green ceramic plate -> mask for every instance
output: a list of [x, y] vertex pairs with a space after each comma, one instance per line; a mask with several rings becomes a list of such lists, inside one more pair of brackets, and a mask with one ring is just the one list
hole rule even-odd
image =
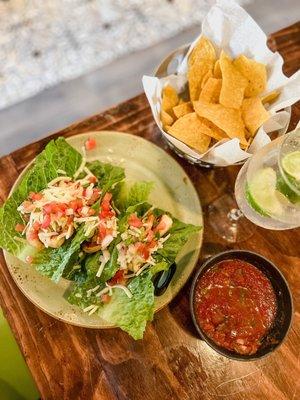
[[[149, 200], [152, 204], [170, 212], [176, 217], [184, 222], [199, 225], [203, 224], [201, 208], [197, 194], [189, 178], [179, 164], [162, 149], [142, 138], [128, 134], [107, 131], [90, 132], [69, 138], [68, 142], [75, 148], [80, 151], [88, 137], [96, 138], [97, 144], [96, 149], [88, 152], [89, 161], [96, 159], [125, 167], [126, 178], [133, 181], [140, 180], [147, 180], [156, 183]], [[89, 328], [106, 328], [110, 327], [107, 322], [95, 315], [89, 316], [77, 307], [70, 304], [64, 299], [64, 294], [71, 282], [62, 278], [57, 285], [46, 277], [41, 276], [33, 267], [20, 261], [4, 251], [5, 258], [11, 275], [20, 289], [29, 300], [43, 311], [56, 318], [68, 323]], [[156, 298], [155, 305], [156, 311], [168, 304], [174, 297], [187, 281], [198, 259], [200, 249], [202, 242], [202, 231], [191, 237], [189, 241], [182, 250], [177, 261], [177, 270], [166, 292], [161, 296]], [[22, 177], [22, 172], [11, 191], [17, 186]]]

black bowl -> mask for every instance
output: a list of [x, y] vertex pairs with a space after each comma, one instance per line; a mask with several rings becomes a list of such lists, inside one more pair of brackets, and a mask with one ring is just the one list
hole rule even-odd
[[[288, 333], [292, 321], [293, 309], [292, 296], [286, 280], [282, 274], [276, 266], [264, 257], [256, 253], [242, 250], [229, 250], [212, 257], [205, 262], [197, 272], [193, 280], [190, 295], [190, 307], [193, 320], [197, 331], [202, 339], [211, 347], [216, 351], [224, 356], [237, 360], [244, 361], [256, 360], [269, 354], [278, 348]], [[196, 319], [194, 311], [194, 292], [196, 283], [201, 276], [210, 268], [221, 261], [229, 259], [238, 259], [249, 263], [253, 265], [263, 272], [269, 279], [274, 289], [277, 300], [277, 311], [274, 323], [269, 331], [263, 340], [261, 345], [255, 354], [249, 355], [243, 355], [223, 348], [214, 342], [203, 332]]]

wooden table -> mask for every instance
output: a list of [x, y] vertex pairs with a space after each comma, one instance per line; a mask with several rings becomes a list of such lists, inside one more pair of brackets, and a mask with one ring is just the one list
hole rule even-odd
[[[292, 328], [282, 346], [268, 357], [256, 362], [242, 362], [232, 361], [217, 354], [198, 338], [192, 324], [188, 304], [189, 282], [170, 305], [156, 314], [153, 323], [149, 324], [143, 340], [134, 342], [129, 336], [118, 329], [102, 330], [90, 330], [71, 326], [51, 318], [31, 304], [18, 289], [10, 276], [1, 253], [0, 303], [39, 389], [43, 399], [100, 399], [157, 400], [176, 399], [185, 400], [214, 399], [225, 397], [232, 399], [284, 399], [295, 400], [300, 398], [300, 249], [300, 230], [277, 232], [257, 228], [250, 240], [231, 247], [217, 237], [207, 222], [207, 212], [205, 216], [204, 244], [201, 257], [207, 256], [210, 252], [230, 248], [239, 248], [257, 251], [271, 260], [280, 268], [288, 280], [294, 296], [295, 312]], [[139, 95], [125, 103], [73, 125], [51, 136], [51, 138], [61, 135], [68, 136], [92, 130], [115, 130], [140, 135], [170, 151], [166, 147], [154, 122], [145, 95]], [[238, 168], [218, 168], [211, 170], [200, 169], [178, 158], [171, 153], [185, 169], [193, 181], [205, 210], [210, 203], [225, 193], [232, 191]], [[21, 171], [43, 148], [50, 138], [46, 138], [0, 159], [0, 199], [5, 200], [11, 186]], [[300, 67], [300, 22], [271, 36], [269, 42], [271, 49], [280, 51], [285, 60], [285, 71], [289, 76]], [[291, 127], [299, 120], [300, 107], [294, 105]]]

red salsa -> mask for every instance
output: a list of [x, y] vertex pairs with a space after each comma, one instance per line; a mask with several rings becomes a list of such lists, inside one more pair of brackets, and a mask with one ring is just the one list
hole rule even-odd
[[196, 319], [201, 328], [208, 337], [218, 345], [226, 349], [242, 354], [253, 354], [258, 350], [262, 339], [268, 331], [273, 323], [276, 313], [277, 306], [275, 293], [270, 281], [261, 271], [249, 263], [239, 260], [225, 260], [217, 264], [205, 272], [196, 283], [194, 299], [194, 310]]

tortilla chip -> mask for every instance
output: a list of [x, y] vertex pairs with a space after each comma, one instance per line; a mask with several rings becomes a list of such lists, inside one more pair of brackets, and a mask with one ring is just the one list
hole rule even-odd
[[213, 44], [204, 36], [202, 36], [197, 43], [191, 53], [188, 59], [188, 63], [189, 67], [193, 65], [196, 62], [203, 59], [209, 60], [213, 60], [214, 61], [216, 57], [215, 50]]
[[198, 116], [199, 120], [201, 121], [202, 125], [201, 131], [208, 136], [217, 140], [218, 141], [223, 139], [228, 138], [228, 137], [224, 131], [223, 131], [218, 127], [210, 121], [208, 119], [201, 117]]
[[251, 134], [247, 128], [245, 128], [245, 136], [248, 141], [248, 143], [253, 140], [253, 138]]
[[188, 78], [190, 98], [192, 100], [198, 100], [201, 89], [201, 85], [211, 76], [216, 57], [215, 50], [211, 42], [207, 38], [203, 36], [197, 43], [189, 57], [188, 62]]
[[203, 88], [208, 80], [209, 80], [209, 78], [213, 77], [213, 74], [212, 70], [209, 70], [205, 75], [202, 80], [201, 85], [201, 89], [203, 89]]
[[209, 103], [218, 103], [222, 84], [222, 80], [220, 79], [213, 78], [209, 78], [205, 84], [200, 94], [199, 99], [205, 101]]
[[218, 79], [221, 79], [222, 78], [222, 74], [220, 66], [220, 60], [217, 60], [215, 63], [213, 71], [213, 76]]
[[179, 118], [189, 113], [191, 113], [194, 111], [192, 106], [191, 102], [184, 102], [178, 105], [173, 108], [173, 111], [176, 117]]
[[242, 117], [246, 127], [253, 137], [256, 132], [261, 126], [269, 117], [269, 113], [265, 109], [259, 97], [251, 97], [253, 98], [244, 99], [242, 106]]
[[195, 112], [187, 114], [177, 120], [171, 127], [168, 132], [170, 134], [176, 138], [180, 140], [192, 148], [193, 148], [203, 154], [208, 149], [211, 139], [210, 137], [202, 133], [201, 129], [203, 126], [200, 120]]
[[187, 77], [188, 77], [188, 81], [190, 97], [191, 100], [197, 100], [199, 97], [201, 90], [201, 85], [204, 77], [211, 71], [212, 71], [213, 66], [213, 62], [212, 62], [208, 60], [201, 60], [196, 62], [189, 67]]
[[178, 104], [179, 100], [176, 90], [172, 87], [172, 86], [168, 85], [164, 87], [162, 91], [162, 110], [167, 112], [168, 114], [172, 109], [172, 108], [176, 106]]
[[238, 109], [241, 107], [244, 96], [244, 91], [248, 84], [247, 80], [234, 66], [232, 61], [226, 53], [223, 50], [220, 57], [220, 66], [222, 74], [222, 86], [220, 94], [220, 102], [223, 106]]
[[276, 90], [274, 90], [261, 98], [262, 103], [265, 104], [270, 104], [276, 100], [279, 96], [280, 95], [280, 91]]
[[171, 115], [166, 112], [167, 111], [162, 110], [161, 113], [160, 118], [161, 116], [161, 120], [163, 127], [164, 128], [169, 125], [172, 125], [174, 121], [174, 120]]
[[252, 97], [256, 96], [260, 94], [265, 90], [267, 82], [267, 74], [265, 65], [254, 60], [248, 58], [244, 55], [241, 55], [234, 60], [233, 64], [239, 71], [248, 81], [248, 84], [245, 90], [245, 97]]
[[242, 144], [247, 144], [245, 137], [245, 127], [241, 115], [241, 111], [231, 108], [227, 108], [220, 104], [215, 104], [203, 102], [204, 101], [201, 100], [193, 102], [194, 108], [198, 116], [208, 119], [210, 121], [222, 130], [227, 134], [229, 138], [238, 138]]

